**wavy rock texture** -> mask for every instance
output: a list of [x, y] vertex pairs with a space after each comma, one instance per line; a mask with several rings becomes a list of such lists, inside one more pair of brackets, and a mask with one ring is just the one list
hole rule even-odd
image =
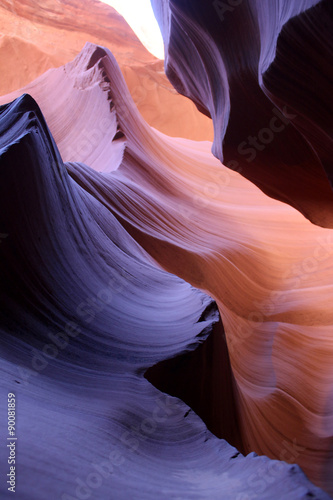
[[213, 130], [211, 120], [197, 111], [193, 103], [176, 92], [166, 77], [163, 68], [163, 61], [158, 60], [147, 51], [125, 21], [112, 7], [95, 0], [47, 0], [0, 0], [0, 66], [1, 70], [0, 95], [23, 87], [49, 69], [69, 62], [81, 51], [87, 41], [109, 48], [116, 57], [138, 109], [148, 123], [159, 130], [173, 136], [180, 136], [198, 140], [213, 140]]
[[333, 227], [332, 158], [332, 99], [333, 9], [331, 0], [275, 0], [268, 2], [253, 0], [229, 0], [206, 2], [202, 0], [151, 0], [164, 34], [167, 75], [178, 91], [192, 99], [203, 112], [212, 117], [214, 124], [214, 154], [230, 168], [239, 172], [254, 183], [266, 194], [293, 206], [314, 223], [324, 227]]
[[[85, 484], [92, 498], [209, 498], [244, 499], [329, 497], [308, 482], [294, 462], [300, 465], [313, 482], [332, 492], [332, 348], [332, 232], [313, 225], [292, 207], [267, 197], [255, 185], [219, 163], [210, 153], [210, 143], [170, 138], [149, 127], [137, 112], [115, 59], [108, 50], [88, 44], [73, 63], [49, 72], [26, 88], [37, 101], [54, 137], [54, 141], [35, 102], [27, 95], [1, 108], [1, 268], [3, 351], [8, 360], [3, 366], [4, 391], [16, 385], [20, 406], [20, 478], [28, 493], [21, 498], [45, 499], [45, 491], [51, 491], [54, 498], [80, 498]], [[146, 379], [162, 390], [182, 398], [201, 416], [217, 438], [185, 404], [156, 390]], [[219, 436], [246, 453], [253, 451], [279, 460], [241, 455]], [[188, 284], [207, 292], [217, 302], [222, 321], [218, 321], [211, 299]], [[15, 98], [16, 93], [1, 98], [3, 104]], [[68, 163], [63, 164], [57, 148]]]

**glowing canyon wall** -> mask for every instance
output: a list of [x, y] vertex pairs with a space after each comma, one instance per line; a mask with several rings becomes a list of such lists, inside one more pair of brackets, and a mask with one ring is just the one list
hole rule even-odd
[[[297, 94], [281, 75], [273, 78], [276, 89], [266, 90], [270, 67], [279, 63], [274, 51], [280, 45], [280, 57], [293, 59], [296, 44], [284, 42], [293, 27], [298, 33], [327, 34], [330, 21], [328, 3], [322, 2], [310, 9], [312, 3], [275, 2], [269, 14], [260, 8], [261, 3], [243, 1], [225, 12], [226, 32], [207, 22], [213, 14], [199, 2], [153, 2], [165, 34], [167, 74], [176, 87], [214, 118], [214, 153], [238, 163], [225, 166], [211, 154], [212, 144], [167, 136], [146, 123], [137, 110], [116, 60], [109, 50], [89, 43], [73, 61], [43, 74], [23, 88], [0, 97], [0, 247], [2, 359], [1, 396], [4, 402], [9, 391], [17, 393], [19, 426], [18, 491], [20, 500], [53, 498], [170, 499], [328, 499], [333, 490], [333, 356], [332, 323], [333, 236], [330, 227], [330, 195], [327, 157], [330, 145], [328, 115], [321, 115], [321, 102], [328, 94], [317, 89], [305, 102], [311, 111], [294, 116], [290, 100], [283, 101], [281, 93]], [[239, 136], [265, 138], [264, 126], [275, 135], [256, 155], [250, 163], [238, 150]], [[1, 469], [6, 473], [5, 447], [1, 448]], [[295, 63], [293, 79], [302, 80]], [[316, 20], [328, 29], [314, 30]], [[221, 20], [214, 1], [216, 23]], [[313, 42], [310, 58], [319, 48]], [[302, 91], [309, 92], [307, 80]]]

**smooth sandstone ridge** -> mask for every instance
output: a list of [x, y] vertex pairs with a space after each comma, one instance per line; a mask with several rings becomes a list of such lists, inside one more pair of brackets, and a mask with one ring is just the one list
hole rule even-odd
[[21, 88], [51, 68], [60, 66], [71, 61], [82, 49], [87, 41], [109, 48], [116, 57], [136, 105], [146, 121], [152, 126], [169, 135], [185, 137], [196, 140], [213, 140], [213, 128], [210, 120], [205, 116], [197, 112], [195, 105], [189, 100], [177, 93], [166, 77], [163, 68], [163, 61], [157, 59], [148, 52], [122, 17], [111, 7], [96, 0], [1, 0], [0, 5], [0, 62], [1, 68], [0, 95]]
[[49, 71], [21, 91], [1, 97], [0, 224], [1, 323], [3, 343], [2, 393], [13, 387], [20, 396], [20, 482], [26, 486], [21, 500], [53, 498], [136, 499], [285, 499], [330, 498], [316, 486], [332, 493], [333, 376], [332, 367], [332, 231], [309, 223], [295, 208], [270, 198], [244, 177], [222, 165], [209, 151], [212, 144], [168, 137], [150, 127], [139, 114], [113, 55], [108, 50], [89, 43], [71, 64]]

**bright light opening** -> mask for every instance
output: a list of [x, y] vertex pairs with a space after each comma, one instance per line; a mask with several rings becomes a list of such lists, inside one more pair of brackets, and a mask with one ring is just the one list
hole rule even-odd
[[148, 51], [160, 59], [164, 59], [163, 39], [151, 5], [150, 0], [101, 0], [105, 3], [116, 9], [118, 13], [122, 15]]

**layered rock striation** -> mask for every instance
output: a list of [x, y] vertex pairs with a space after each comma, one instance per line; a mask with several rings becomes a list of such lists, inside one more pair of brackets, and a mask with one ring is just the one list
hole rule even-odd
[[[312, 224], [291, 206], [268, 197], [246, 178], [222, 165], [210, 152], [211, 143], [169, 137], [150, 127], [138, 113], [115, 59], [108, 50], [88, 43], [80, 56], [62, 68], [51, 70], [21, 91], [2, 97], [1, 120], [1, 281], [3, 353], [3, 390], [16, 386], [21, 402], [21, 480], [25, 485], [24, 498], [45, 499], [45, 490], [64, 500], [89, 490], [93, 498], [231, 498], [330, 498], [307, 480], [297, 463], [316, 485], [332, 492], [332, 308], [332, 231]], [[45, 461], [40, 469], [40, 453]]]

